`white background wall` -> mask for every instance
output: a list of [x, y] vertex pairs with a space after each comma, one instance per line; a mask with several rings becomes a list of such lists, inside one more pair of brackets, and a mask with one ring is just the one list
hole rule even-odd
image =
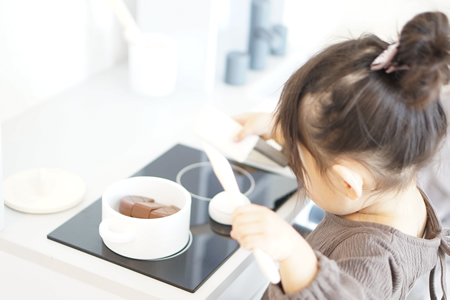
[[[126, 59], [127, 49], [118, 24], [106, 0], [0, 0], [0, 120], [4, 122], [66, 89], [83, 81], [99, 72], [103, 71]], [[442, 10], [450, 16], [450, 1], [445, 0], [271, 0], [285, 6], [284, 23], [289, 27], [289, 41], [296, 46], [309, 49], [311, 54], [325, 44], [336, 41], [338, 37], [358, 36], [363, 32], [372, 32], [384, 38], [395, 38], [396, 32], [400, 30], [403, 24], [418, 12], [429, 10]], [[236, 11], [230, 16], [221, 16], [221, 31], [226, 25], [233, 30], [237, 30], [230, 23], [236, 22]], [[236, 0], [210, 0], [219, 2], [225, 8], [223, 14], [232, 13], [236, 5]], [[132, 12], [136, 5], [136, 0], [125, 0]], [[194, 10], [184, 12], [187, 18], [196, 18]], [[281, 13], [275, 12], [277, 16]]]
[[403, 25], [415, 15], [421, 12], [439, 10], [445, 13], [450, 19], [450, 0], [445, 0], [286, 0], [284, 21], [289, 29], [289, 40], [291, 44], [302, 47], [308, 47], [313, 53], [327, 44], [335, 42], [342, 38], [357, 37], [366, 32], [375, 34], [388, 41], [396, 38]]
[[[122, 38], [121, 30], [106, 0], [0, 0], [0, 118], [3, 123], [33, 106], [97, 73], [109, 68], [118, 62], [126, 58], [126, 46]], [[134, 0], [125, 1], [131, 8], [134, 4]]]

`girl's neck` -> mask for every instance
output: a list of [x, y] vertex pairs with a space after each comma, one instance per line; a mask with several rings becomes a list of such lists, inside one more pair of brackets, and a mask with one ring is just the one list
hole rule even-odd
[[426, 223], [427, 215], [425, 203], [421, 193], [414, 182], [405, 189], [400, 192], [390, 192], [382, 193], [372, 196], [367, 200], [372, 204], [354, 213], [342, 217], [346, 219], [355, 221], [370, 222], [382, 224], [393, 227], [406, 234], [422, 238]]

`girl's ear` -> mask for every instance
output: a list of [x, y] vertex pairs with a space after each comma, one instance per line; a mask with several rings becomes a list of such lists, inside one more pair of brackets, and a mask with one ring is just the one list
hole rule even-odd
[[344, 166], [336, 164], [332, 168], [336, 173], [340, 182], [339, 187], [342, 187], [345, 195], [352, 200], [355, 200], [361, 197], [362, 194], [363, 180], [362, 176], [356, 172]]

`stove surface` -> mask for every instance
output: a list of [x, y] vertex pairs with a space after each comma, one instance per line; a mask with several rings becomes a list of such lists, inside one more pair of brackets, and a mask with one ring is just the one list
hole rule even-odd
[[[239, 248], [238, 243], [230, 238], [215, 234], [211, 229], [208, 207], [209, 201], [212, 197], [223, 190], [212, 169], [205, 152], [182, 145], [177, 144], [132, 176], [155, 176], [165, 178], [182, 184], [192, 195], [192, 201], [190, 227], [192, 238], [191, 243], [185, 251], [168, 259], [155, 261], [130, 259], [114, 253], [105, 246], [99, 234], [98, 227], [101, 221], [101, 199], [99, 199], [46, 236], [51, 240], [55, 241], [118, 265], [193, 293], [226, 261], [229, 256]], [[271, 173], [231, 161], [241, 192], [245, 193], [252, 203], [256, 203], [274, 209], [280, 205], [296, 190], [297, 186], [295, 179]]]

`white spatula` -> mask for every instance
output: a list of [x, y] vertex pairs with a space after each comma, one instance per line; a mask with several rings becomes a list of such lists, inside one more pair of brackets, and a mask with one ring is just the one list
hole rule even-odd
[[262, 154], [283, 168], [287, 166], [288, 161], [284, 154], [280, 152], [258, 136], [254, 135], [247, 136], [245, 139], [238, 143], [233, 141], [234, 137], [242, 130], [243, 126], [211, 105], [206, 105], [193, 126], [193, 132], [201, 139], [217, 149], [225, 156], [242, 163], [246, 160], [250, 153], [254, 150]]
[[[239, 189], [238, 185], [230, 164], [224, 156], [207, 143], [203, 142], [202, 145], [210, 161], [215, 174], [224, 189], [229, 194], [229, 198], [235, 203], [230, 203], [230, 205], [238, 206], [246, 204]], [[256, 247], [253, 251], [254, 256], [262, 271], [272, 284], [276, 284], [280, 282], [280, 276], [277, 267], [274, 262], [266, 253]]]

